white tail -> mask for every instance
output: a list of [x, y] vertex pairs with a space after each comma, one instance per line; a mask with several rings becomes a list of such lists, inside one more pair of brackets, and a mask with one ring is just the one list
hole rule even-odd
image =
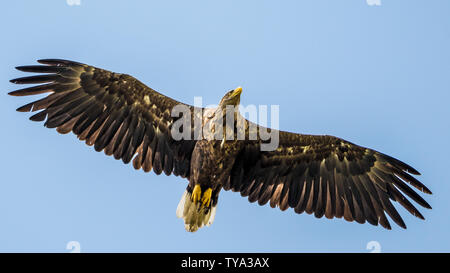
[[185, 225], [185, 229], [190, 232], [194, 232], [205, 225], [209, 226], [213, 223], [215, 216], [216, 210], [216, 206], [209, 207], [199, 207], [201, 206], [200, 202], [194, 204], [191, 199], [191, 193], [185, 191], [178, 205], [177, 209], [176, 214], [178, 218], [183, 218]]

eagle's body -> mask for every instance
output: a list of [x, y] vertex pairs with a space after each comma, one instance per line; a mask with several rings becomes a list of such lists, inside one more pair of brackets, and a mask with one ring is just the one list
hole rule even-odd
[[225, 183], [229, 176], [234, 163], [235, 158], [241, 149], [242, 143], [238, 141], [234, 141], [226, 142], [222, 145], [221, 141], [215, 140], [211, 141], [209, 140], [199, 140], [196, 144], [192, 154], [191, 169], [191, 175], [190, 175], [192, 183], [201, 185], [203, 187], [209, 187], [213, 188]]
[[[177, 209], [177, 216], [183, 218], [187, 231], [195, 231], [202, 226], [211, 224], [214, 218], [221, 189], [235, 191], [262, 205], [267, 204], [285, 210], [290, 207], [297, 213], [313, 214], [317, 217], [337, 218], [391, 228], [385, 212], [401, 227], [407, 227], [391, 201], [396, 201], [414, 215], [424, 220], [422, 215], [403, 194], [424, 207], [432, 208], [427, 202], [406, 184], [407, 183], [425, 193], [432, 193], [425, 186], [410, 174], [420, 174], [414, 168], [392, 157], [333, 136], [306, 135], [274, 130], [279, 135], [279, 144], [276, 149], [268, 151], [260, 148], [264, 142], [261, 138], [240, 140], [236, 137], [239, 130], [243, 130], [247, 136], [254, 131], [268, 128], [256, 127], [237, 112], [233, 113], [234, 125], [234, 138], [222, 140], [205, 138], [176, 140], [172, 134], [172, 126], [182, 119], [188, 119], [193, 125], [196, 118], [201, 118], [201, 128], [216, 130], [223, 125], [223, 135], [228, 128], [220, 119], [225, 120], [226, 107], [239, 105], [242, 89], [238, 88], [227, 93], [222, 99], [216, 109], [201, 109], [178, 102], [155, 91], [129, 75], [115, 73], [72, 61], [49, 59], [39, 61], [42, 65], [16, 67], [21, 71], [47, 74], [15, 79], [11, 82], [19, 84], [42, 84], [11, 92], [14, 96], [25, 96], [46, 93], [52, 93], [46, 97], [18, 108], [21, 112], [40, 111], [29, 119], [36, 121], [45, 121], [45, 127], [56, 128], [59, 133], [72, 132], [89, 145], [127, 163], [133, 161], [134, 169], [153, 170], [157, 174], [174, 174], [188, 179], [189, 183]], [[192, 115], [175, 117], [171, 115], [173, 108], [180, 105], [186, 107]], [[195, 135], [192, 127], [189, 135]]]
[[[184, 218], [187, 231], [194, 231], [201, 227], [203, 222], [207, 223], [210, 217], [214, 217], [214, 214], [210, 215], [209, 211], [214, 209], [213, 214], [217, 204], [219, 193], [225, 183], [226, 183], [230, 176], [232, 168], [239, 153], [245, 146], [245, 142], [238, 140], [236, 129], [233, 133], [233, 138], [226, 141], [225, 130], [222, 130], [221, 136], [223, 140], [200, 139], [196, 143], [191, 156], [191, 163], [190, 182], [186, 192], [187, 196], [191, 198], [197, 186], [199, 197], [209, 194], [207, 189], [210, 189], [210, 203], [205, 205], [203, 211], [200, 204], [200, 209], [194, 210], [200, 212], [199, 217], [188, 218], [192, 215], [186, 215], [183, 207], [183, 213], [178, 212], [179, 218]], [[227, 105], [221, 102], [217, 109], [210, 109], [203, 114], [202, 127], [211, 128], [214, 133], [215, 126], [225, 120], [226, 111], [218, 110]], [[235, 113], [233, 119], [242, 118], [239, 113]], [[180, 205], [186, 201], [181, 200]], [[201, 216], [206, 215], [207, 220]], [[235, 103], [240, 101], [236, 100]]]

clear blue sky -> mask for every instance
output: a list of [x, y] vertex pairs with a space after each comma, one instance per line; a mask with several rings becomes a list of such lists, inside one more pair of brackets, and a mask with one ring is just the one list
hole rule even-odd
[[[383, 252], [450, 251], [450, 185], [447, 173], [449, 169], [450, 111], [450, 2], [446, 0], [381, 0], [381, 6], [368, 6], [365, 0], [245, 1], [132, 1], [81, 0], [81, 6], [69, 6], [65, 0], [47, 1], [8, 1], [1, 4], [0, 21], [2, 41], [0, 45], [0, 86], [3, 93], [0, 100], [1, 131], [0, 228], [0, 251], [65, 252], [68, 241], [80, 241], [81, 251], [170, 252], [366, 252], [366, 243], [374, 240], [380, 242]], [[395, 226], [391, 232], [378, 227], [337, 220], [318, 219], [310, 215], [298, 215], [290, 210], [284, 212], [250, 203], [235, 192], [221, 192], [215, 224], [192, 234], [185, 231], [182, 221], [175, 216], [176, 206], [187, 184], [183, 179], [138, 171], [79, 142], [73, 134], [61, 135], [27, 119], [31, 115], [14, 112], [17, 107], [29, 102], [30, 98], [9, 97], [5, 94], [17, 88], [7, 80], [25, 75], [13, 69], [17, 65], [33, 64], [38, 58], [66, 58], [133, 75], [156, 90], [184, 102], [193, 103], [193, 96], [202, 96], [205, 104], [217, 103], [225, 92], [239, 85], [245, 88], [241, 100], [243, 104], [280, 104], [280, 129], [315, 134], [332, 134], [394, 156], [412, 165], [423, 174], [420, 178], [435, 194], [426, 197], [434, 210], [422, 209], [426, 222], [411, 216], [403, 208], [399, 208], [408, 226], [407, 231]]]

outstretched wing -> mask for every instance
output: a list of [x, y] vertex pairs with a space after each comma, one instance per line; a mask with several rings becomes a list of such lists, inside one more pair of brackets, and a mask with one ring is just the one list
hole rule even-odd
[[419, 175], [419, 172], [408, 165], [396, 159], [373, 150], [356, 145], [342, 139], [331, 136], [319, 136], [295, 134], [281, 131], [279, 135], [279, 148], [273, 151], [260, 151], [260, 141], [249, 141], [236, 159], [229, 179], [223, 188], [240, 192], [242, 196], [248, 196], [250, 202], [258, 201], [261, 206], [269, 202], [272, 207], [279, 206], [282, 211], [290, 207], [294, 209], [296, 213], [303, 213], [314, 214], [318, 219], [324, 216], [329, 219], [336, 217], [360, 223], [368, 222], [374, 225], [380, 224], [387, 229], [391, 228], [385, 212], [401, 227], [406, 228], [405, 223], [391, 202], [396, 201], [418, 218], [425, 219], [404, 194], [425, 208], [431, 208], [428, 203], [405, 183], [406, 182], [423, 192], [431, 194], [430, 190], [410, 174]]
[[[148, 173], [153, 167], [154, 173], [159, 174], [164, 171], [166, 175], [173, 173], [186, 178], [189, 174], [190, 160], [195, 141], [184, 140], [174, 141], [170, 135], [170, 128], [177, 118], [171, 117], [171, 109], [181, 103], [163, 95], [148, 87], [133, 77], [125, 74], [115, 73], [77, 62], [54, 59], [47, 59], [37, 61], [43, 65], [19, 66], [18, 70], [28, 72], [47, 73], [43, 74], [14, 79], [10, 82], [18, 84], [41, 84], [8, 93], [14, 96], [25, 96], [46, 93], [50, 93], [48, 96], [18, 108], [19, 112], [40, 111], [29, 119], [33, 121], [42, 121], [46, 120], [44, 125], [49, 128], [56, 128], [59, 133], [65, 134], [71, 131], [77, 135], [80, 140], [85, 140], [88, 145], [94, 145], [96, 151], [104, 151], [106, 155], [111, 155], [127, 164], [132, 160], [135, 169], [142, 169]], [[192, 112], [194, 107], [186, 105]]]

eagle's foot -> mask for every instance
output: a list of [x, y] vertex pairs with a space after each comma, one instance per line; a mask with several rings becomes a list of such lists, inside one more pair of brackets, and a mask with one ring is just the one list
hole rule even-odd
[[212, 190], [213, 189], [209, 188], [205, 191], [202, 194], [201, 186], [199, 185], [195, 185], [191, 197], [192, 202], [196, 205], [199, 201], [200, 203], [200, 207], [209, 207], [211, 202]]
[[208, 188], [203, 194], [201, 201], [202, 201], [202, 207], [209, 207], [210, 205], [212, 193], [212, 189], [210, 188]]
[[200, 201], [202, 194], [200, 185], [195, 185], [195, 186], [192, 193], [191, 198], [193, 203], [196, 204], [197, 204], [198, 201]]

